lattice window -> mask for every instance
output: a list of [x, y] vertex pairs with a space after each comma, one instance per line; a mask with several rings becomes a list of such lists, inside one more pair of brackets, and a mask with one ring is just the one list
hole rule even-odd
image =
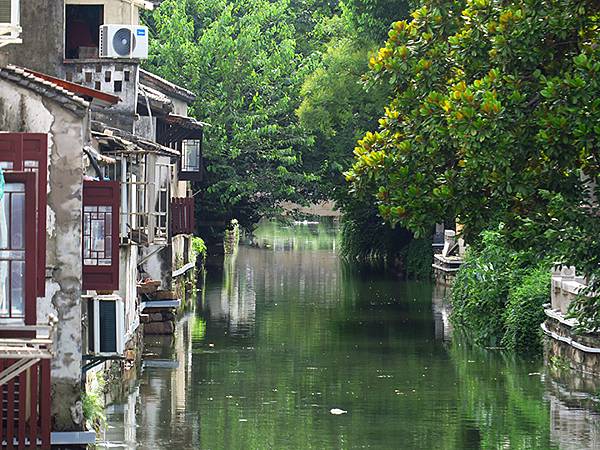
[[83, 290], [117, 290], [119, 286], [119, 251], [118, 242], [120, 191], [118, 183], [113, 181], [84, 181], [83, 198], [83, 243], [82, 247], [83, 265]]
[[84, 264], [90, 266], [110, 266], [112, 263], [112, 206], [85, 206], [84, 211], [83, 250]]

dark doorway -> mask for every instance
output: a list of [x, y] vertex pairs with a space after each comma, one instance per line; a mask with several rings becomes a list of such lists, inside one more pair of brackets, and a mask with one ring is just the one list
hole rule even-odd
[[68, 59], [75, 59], [98, 58], [99, 38], [99, 28], [103, 23], [103, 5], [66, 5], [65, 48], [65, 57]]

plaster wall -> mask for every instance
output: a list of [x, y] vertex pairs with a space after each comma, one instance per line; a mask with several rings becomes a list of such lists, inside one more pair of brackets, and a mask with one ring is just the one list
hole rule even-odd
[[173, 113], [178, 115], [187, 117], [188, 115], [188, 103], [180, 99], [173, 96], [169, 96], [173, 104]]
[[124, 301], [125, 311], [124, 318], [125, 342], [129, 341], [134, 335], [139, 325], [139, 316], [137, 291], [138, 271], [137, 267], [138, 261], [139, 246], [132, 244], [120, 246], [120, 271], [119, 294]]
[[0, 51], [0, 62], [3, 66], [9, 63], [54, 75], [59, 75], [64, 53], [64, 0], [45, 1], [33, 0], [20, 0], [22, 35], [22, 44], [5, 46]]
[[124, 24], [139, 25], [139, 10], [137, 6], [131, 7], [131, 3], [129, 1], [121, 0], [66, 0], [64, 4], [75, 5], [104, 5], [104, 24]]
[[87, 113], [81, 110], [81, 116], [64, 108], [58, 103], [5, 80], [0, 80], [0, 129], [5, 131], [47, 133], [49, 138], [46, 230], [47, 234], [46, 263], [46, 297], [38, 299], [38, 322], [46, 324], [51, 313], [58, 319], [53, 345], [55, 356], [52, 361], [52, 413], [53, 431], [81, 429], [83, 420], [80, 398], [81, 359], [82, 355], [81, 310], [81, 280], [82, 268], [81, 227], [83, 160], [82, 148], [87, 137]]

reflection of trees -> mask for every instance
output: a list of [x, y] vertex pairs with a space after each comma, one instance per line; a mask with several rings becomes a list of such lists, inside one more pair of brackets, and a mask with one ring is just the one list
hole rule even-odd
[[455, 336], [450, 347], [450, 354], [455, 365], [461, 402], [460, 407], [460, 414], [471, 421], [477, 432], [480, 448], [541, 449], [557, 448], [550, 441], [550, 418], [548, 405], [544, 398], [544, 387], [537, 372], [541, 366], [541, 362], [528, 363], [495, 351], [487, 351], [470, 345], [459, 336]]
[[242, 261], [238, 261], [239, 251], [231, 255], [227, 255], [224, 259], [222, 271], [216, 274], [211, 273], [206, 287], [202, 305], [203, 313], [213, 321], [226, 323], [229, 331], [235, 334], [252, 334], [256, 304], [256, 295], [254, 289], [254, 276], [256, 268], [249, 265]]
[[[175, 341], [177, 360], [184, 363], [177, 370], [148, 370], [141, 381], [137, 439], [144, 448], [190, 449], [195, 448], [297, 448], [494, 449], [551, 449], [561, 440], [551, 435], [551, 425], [570, 433], [571, 429], [560, 409], [560, 428], [551, 416], [544, 386], [536, 373], [541, 364], [516, 360], [495, 352], [472, 348], [459, 335], [452, 341], [440, 340], [441, 293], [422, 283], [402, 283], [396, 279], [341, 263], [332, 249], [303, 252], [276, 251], [241, 247], [235, 259], [226, 259], [222, 273], [210, 273], [202, 303], [205, 321], [195, 317]], [[333, 416], [328, 411], [336, 406], [349, 412], [344, 416]]]

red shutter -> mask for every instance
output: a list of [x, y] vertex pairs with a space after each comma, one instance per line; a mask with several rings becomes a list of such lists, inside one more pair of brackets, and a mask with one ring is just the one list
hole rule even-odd
[[32, 173], [22, 173], [6, 172], [4, 176], [6, 183], [24, 183], [25, 187], [25, 266], [25, 306], [24, 319], [25, 325], [36, 325], [37, 321], [37, 312], [36, 308], [37, 294], [36, 296], [37, 287], [34, 281], [37, 275], [36, 266], [36, 260], [37, 256], [36, 243], [37, 232], [35, 224], [36, 210], [36, 176]]
[[0, 162], [9, 164], [2, 167], [6, 170], [22, 171], [23, 160], [22, 143], [22, 133], [0, 133]]
[[193, 234], [195, 225], [194, 220], [194, 197], [188, 197], [186, 198], [171, 198], [171, 235], [174, 236], [180, 234]]
[[0, 162], [8, 163], [7, 171], [32, 172], [37, 175], [37, 195], [33, 202], [37, 204], [37, 213], [35, 222], [37, 223], [37, 278], [36, 282], [37, 290], [37, 295], [41, 297], [45, 296], [46, 239], [47, 179], [48, 140], [46, 134], [38, 133], [0, 133]]
[[[38, 249], [37, 259], [38, 263], [37, 292], [40, 297], [45, 296], [46, 243], [47, 232], [46, 227], [47, 191], [47, 175], [48, 139], [46, 134], [34, 133], [27, 133], [23, 135], [23, 157], [24, 171], [37, 173], [37, 190], [38, 188], [37, 203], [38, 233], [37, 241]], [[37, 167], [31, 163], [32, 162], [37, 162]]]
[[82, 226], [83, 236], [83, 290], [119, 290], [119, 216], [120, 194], [119, 183], [114, 181], [84, 181], [83, 200], [83, 222]]

